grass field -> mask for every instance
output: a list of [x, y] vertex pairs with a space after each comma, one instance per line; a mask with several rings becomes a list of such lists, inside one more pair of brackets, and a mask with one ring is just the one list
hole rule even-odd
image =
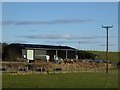
[[[119, 61], [118, 58], [118, 52], [109, 52], [109, 61], [113, 63], [115, 63]], [[106, 58], [106, 53], [101, 51], [87, 51], [98, 55], [100, 56], [96, 59], [102, 59], [102, 60]]]
[[9, 75], [7, 74], [3, 75], [2, 80], [3, 78], [3, 88], [117, 88], [118, 86], [118, 75], [116, 74], [97, 73], [87, 73], [89, 72], [83, 73], [83, 72], [81, 73], [64, 73], [48, 74], [37, 74], [21, 75]]
[[[2, 81], [3, 88], [117, 88], [118, 86], [118, 74], [116, 73], [112, 74], [114, 73], [105, 74], [107, 73], [102, 73], [96, 72], [98, 73], [92, 72], [81, 72], [79, 73], [67, 73], [45, 74], [36, 74], [20, 75], [15, 75], [3, 74], [2, 79], [3, 83]], [[113, 63], [119, 62], [118, 61], [118, 52], [110, 52], [109, 55], [109, 60]], [[97, 54], [100, 56], [98, 59], [105, 59], [105, 52], [97, 51], [88, 51]]]

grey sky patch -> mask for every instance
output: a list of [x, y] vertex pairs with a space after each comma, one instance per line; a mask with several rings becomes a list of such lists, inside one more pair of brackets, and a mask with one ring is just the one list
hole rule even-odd
[[[103, 39], [101, 38], [106, 38], [106, 36], [89, 36], [87, 37], [80, 37], [83, 39], [101, 39], [99, 38]], [[117, 36], [109, 36], [109, 38], [115, 38]]]
[[27, 31], [33, 32], [38, 31], [40, 30], [31, 29]]
[[[87, 22], [94, 21], [96, 20], [90, 19], [58, 19], [58, 20], [44, 21], [3, 21], [2, 24], [5, 25], [48, 25], [61, 24], [67, 24], [80, 23]], [[0, 24], [1, 24], [1, 23], [0, 22]]]
[[51, 29], [53, 30], [50, 29], [48, 30], [36, 29], [30, 29], [26, 31], [31, 32], [39, 32], [39, 30], [42, 34], [44, 32], [45, 33], [47, 32], [52, 33], [50, 32], [54, 33], [58, 31], [56, 30]]
[[28, 43], [28, 41], [20, 40], [16, 40], [14, 41], [6, 41], [4, 42], [11, 43]]
[[99, 41], [45, 41], [45, 43], [49, 43], [62, 44], [72, 43], [76, 43], [77, 45], [77, 43], [84, 44], [93, 44], [102, 43]]
[[[80, 37], [67, 34], [47, 34], [43, 35], [44, 34], [40, 35], [20, 35], [16, 37], [20, 37], [30, 39], [61, 39], [72, 40], [83, 39], [87, 39], [91, 40], [96, 39], [107, 38], [104, 36], [92, 36]], [[113, 38], [116, 36], [109, 36], [109, 38]]]
[[[105, 48], [106, 44], [101, 44], [97, 46], [102, 46], [103, 47], [104, 46]], [[110, 44], [107, 46], [115, 46], [117, 44]]]
[[6, 21], [0, 22], [0, 25], [13, 25], [17, 22], [13, 21], [9, 20], [11, 21]]
[[31, 39], [70, 39], [72, 37], [68, 35], [64, 35], [52, 34], [54, 35], [50, 34], [52, 35], [24, 35], [18, 36], [16, 37], [21, 37]]

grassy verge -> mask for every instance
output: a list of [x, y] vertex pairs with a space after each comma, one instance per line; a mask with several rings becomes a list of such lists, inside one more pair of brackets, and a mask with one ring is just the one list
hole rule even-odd
[[[109, 52], [109, 61], [113, 63], [115, 63], [119, 61], [118, 58], [118, 52]], [[106, 59], [106, 52], [98, 51], [87, 51], [98, 55], [100, 56], [96, 59], [102, 59], [102, 60]]]
[[21, 75], [7, 75], [9, 74], [3, 75], [3, 88], [117, 88], [118, 86], [118, 75], [116, 74], [97, 73], [59, 73], [57, 74], [37, 74]]

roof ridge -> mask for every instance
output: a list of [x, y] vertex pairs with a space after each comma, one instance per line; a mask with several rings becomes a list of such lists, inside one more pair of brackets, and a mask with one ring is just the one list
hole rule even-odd
[[11, 45], [15, 45], [20, 46], [26, 48], [45, 48], [58, 49], [68, 49], [77, 50], [75, 48], [68, 46], [64, 46], [58, 45], [60, 46], [56, 45], [50, 45], [36, 44], [26, 44], [14, 43], [9, 44]]

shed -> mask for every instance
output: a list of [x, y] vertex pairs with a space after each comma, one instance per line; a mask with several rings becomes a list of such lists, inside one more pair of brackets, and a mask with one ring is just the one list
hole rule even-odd
[[17, 61], [19, 57], [20, 58], [26, 58], [26, 60], [58, 60], [59, 58], [64, 60], [65, 59], [77, 59], [77, 49], [67, 46], [60, 46], [50, 45], [46, 45], [30, 44], [23, 44], [17, 43], [13, 43], [5, 47], [5, 52], [7, 57], [5, 57], [13, 61]]

